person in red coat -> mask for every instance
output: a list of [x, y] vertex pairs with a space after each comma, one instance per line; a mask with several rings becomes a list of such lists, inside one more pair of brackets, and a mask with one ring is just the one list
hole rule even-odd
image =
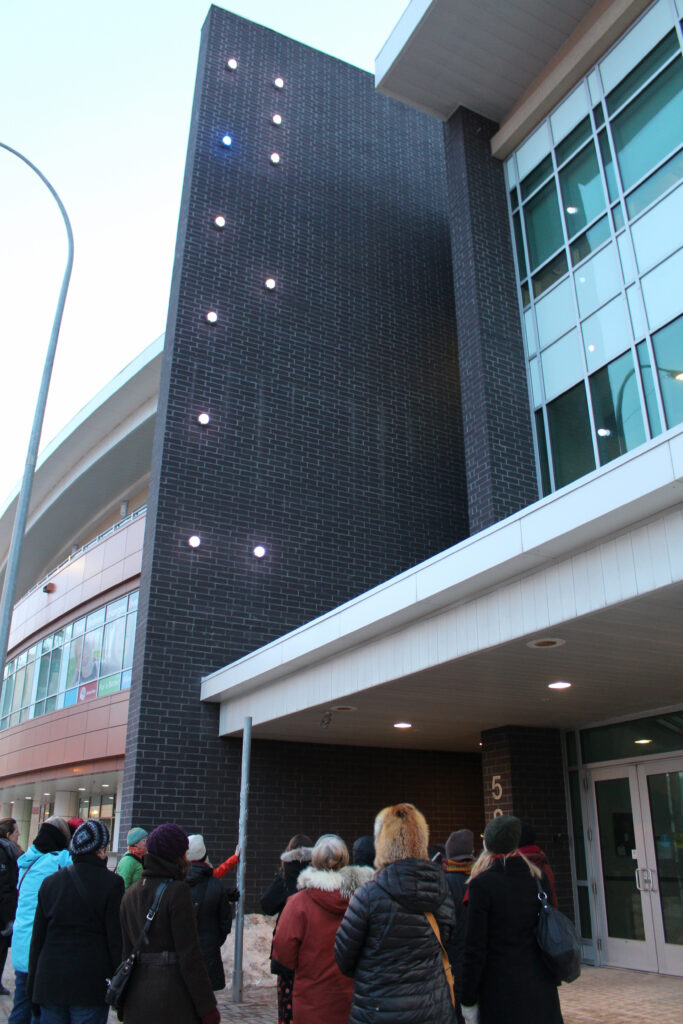
[[338, 835], [324, 835], [317, 841], [312, 854], [312, 866], [301, 872], [297, 885], [299, 891], [289, 898], [281, 914], [273, 941], [273, 960], [294, 971], [293, 1020], [298, 1024], [348, 1024], [354, 982], [340, 973], [334, 958], [334, 945], [336, 934], [352, 894], [375, 874], [372, 868], [349, 866], [349, 854], [345, 843]]

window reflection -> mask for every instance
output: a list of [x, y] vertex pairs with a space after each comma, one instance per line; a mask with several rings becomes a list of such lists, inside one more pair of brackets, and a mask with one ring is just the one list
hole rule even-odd
[[631, 352], [627, 352], [595, 374], [590, 379], [590, 386], [600, 463], [606, 463], [643, 443], [646, 439], [637, 385], [635, 368]]

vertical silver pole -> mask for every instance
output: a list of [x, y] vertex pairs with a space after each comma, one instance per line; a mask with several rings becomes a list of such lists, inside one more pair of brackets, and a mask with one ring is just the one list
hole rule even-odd
[[238, 871], [238, 886], [240, 893], [236, 921], [234, 963], [232, 994], [232, 1003], [242, 1003], [244, 910], [245, 890], [248, 810], [249, 784], [252, 717], [245, 717], [243, 731], [239, 831], [240, 857]]

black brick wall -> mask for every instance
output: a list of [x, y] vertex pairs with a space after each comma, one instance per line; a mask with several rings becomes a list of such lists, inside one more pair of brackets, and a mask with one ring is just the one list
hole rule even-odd
[[[505, 814], [513, 814], [533, 825], [538, 845], [545, 851], [555, 875], [558, 900], [563, 912], [573, 917], [573, 905], [567, 811], [565, 796], [561, 735], [558, 730], [516, 726], [510, 726], [482, 732], [482, 766], [484, 790], [484, 809], [487, 822], [498, 809]], [[493, 782], [495, 776], [503, 790], [499, 800], [494, 798]]]
[[[210, 846], [223, 850], [234, 840], [239, 784], [239, 744], [218, 739], [218, 708], [199, 704], [201, 677], [465, 537], [467, 521], [458, 373], [441, 132], [436, 122], [375, 93], [372, 76], [214, 7], [203, 31], [163, 363], [145, 540], [122, 804], [122, 826], [175, 819], [205, 832]], [[318, 785], [304, 774], [290, 791], [297, 815], [286, 806], [267, 804], [255, 781], [251, 831], [267, 829], [269, 866], [292, 827], [332, 828], [324, 813], [306, 823], [307, 793]], [[338, 755], [327, 745], [311, 755], [330, 789], [343, 786]], [[279, 780], [282, 749], [261, 744], [253, 762], [257, 781], [260, 757]], [[380, 802], [405, 798], [406, 793], [370, 787], [363, 817], [370, 820]], [[338, 797], [342, 809], [367, 799], [348, 785]], [[262, 562], [251, 555], [257, 541], [269, 549]], [[407, 756], [378, 753], [397, 768]], [[212, 226], [217, 213], [228, 218], [224, 232]], [[347, 828], [355, 824], [351, 810], [338, 811]], [[203, 429], [195, 417], [208, 410], [212, 423]], [[186, 543], [195, 532], [203, 541], [195, 552]], [[204, 320], [209, 308], [220, 315], [215, 327]], [[279, 287], [268, 293], [263, 281], [272, 274]], [[240, 66], [230, 73], [224, 63], [234, 55]], [[275, 110], [284, 118], [279, 129], [269, 121]], [[282, 153], [279, 167], [268, 162], [271, 151]], [[234, 138], [230, 150], [220, 144], [226, 131]], [[283, 91], [272, 86], [277, 74], [286, 80]]]
[[502, 164], [491, 156], [490, 140], [498, 125], [464, 108], [459, 108], [444, 126], [453, 262], [453, 275], [458, 337], [470, 529], [474, 534], [538, 499], [529, 404]]

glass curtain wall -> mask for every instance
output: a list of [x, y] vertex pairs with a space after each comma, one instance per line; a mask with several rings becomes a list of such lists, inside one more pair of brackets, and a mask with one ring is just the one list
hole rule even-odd
[[130, 687], [138, 601], [138, 590], [105, 605], [72, 622], [23, 651], [6, 664], [0, 696], [0, 730], [80, 702]]
[[505, 167], [542, 490], [546, 495], [683, 421], [683, 190], [683, 39], [674, 0], [658, 0], [506, 162]]

